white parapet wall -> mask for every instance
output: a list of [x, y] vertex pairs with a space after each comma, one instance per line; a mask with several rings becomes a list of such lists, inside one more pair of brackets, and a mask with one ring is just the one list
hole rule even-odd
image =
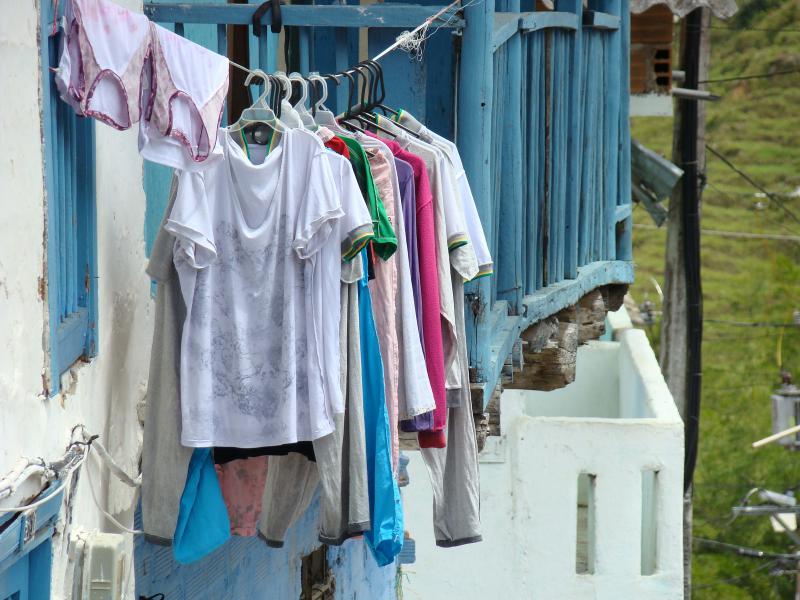
[[412, 454], [409, 469], [411, 483], [404, 491], [407, 529], [417, 541], [417, 562], [404, 568], [404, 598], [523, 599], [677, 599], [682, 597], [682, 514], [683, 426], [645, 334], [632, 328], [624, 314], [609, 318], [614, 340], [592, 342], [579, 349], [576, 382], [552, 393], [509, 389], [501, 398], [501, 438], [490, 438], [480, 458], [483, 543], [445, 550], [435, 546], [431, 526], [431, 492], [425, 467], [418, 455]]

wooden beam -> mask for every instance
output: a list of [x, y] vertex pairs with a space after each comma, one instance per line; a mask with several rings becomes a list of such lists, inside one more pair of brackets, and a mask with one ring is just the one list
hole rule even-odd
[[509, 389], [526, 389], [542, 391], [550, 391], [562, 388], [575, 380], [577, 350], [579, 343], [580, 331], [578, 311], [577, 307], [573, 306], [562, 311], [556, 315], [557, 327], [551, 338], [547, 340], [543, 348], [538, 352], [523, 352], [525, 363], [525, 368], [515, 376], [513, 381], [503, 386]]
[[[442, 9], [445, 5], [437, 6], [403, 5], [394, 4], [376, 4], [368, 6], [334, 5], [287, 5], [280, 7], [284, 26], [355, 27], [379, 27], [398, 28], [415, 27]], [[257, 5], [207, 4], [197, 4], [175, 3], [155, 4], [146, 2], [144, 6], [144, 14], [153, 21], [164, 23], [191, 23], [245, 25], [250, 25]], [[464, 26], [464, 19], [454, 18], [436, 22], [437, 26], [453, 28], [460, 28]], [[262, 24], [270, 24], [271, 12], [268, 10], [262, 19]]]
[[579, 344], [584, 344], [589, 341], [599, 339], [605, 331], [606, 304], [603, 293], [601, 289], [596, 289], [591, 292], [582, 298], [577, 305], [577, 313], [579, 328]]
[[627, 203], [618, 205], [615, 210], [615, 218], [616, 222], [624, 221], [631, 215], [632, 209], [632, 203]]
[[[471, 188], [475, 197], [477, 210], [487, 236], [488, 247], [495, 248], [492, 234], [494, 227], [492, 200], [492, 184], [489, 172], [491, 146], [494, 73], [493, 56], [485, 50], [491, 47], [495, 6], [494, 0], [485, 1], [464, 7], [465, 24], [462, 37], [458, 84], [457, 129], [457, 143]], [[499, 377], [499, 369], [495, 372], [489, 367], [493, 331], [488, 325], [487, 318], [492, 312], [492, 281], [485, 277], [465, 286], [472, 318], [468, 318], [466, 326], [470, 354], [469, 361], [476, 369], [476, 383], [495, 384]], [[485, 405], [492, 390], [486, 385], [484, 392]]]
[[584, 28], [608, 30], [617, 30], [620, 28], [621, 20], [619, 16], [603, 12], [587, 10], [583, 12], [582, 24]]
[[520, 13], [499, 12], [494, 15], [494, 20], [492, 44], [492, 51], [493, 53], [519, 31], [520, 21]]
[[562, 12], [527, 12], [522, 14], [520, 25], [520, 29], [524, 31], [533, 31], [554, 28], [577, 30], [579, 22], [578, 16], [574, 13]]

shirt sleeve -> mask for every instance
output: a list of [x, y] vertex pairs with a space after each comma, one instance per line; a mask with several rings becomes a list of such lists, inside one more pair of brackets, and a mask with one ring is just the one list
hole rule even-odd
[[348, 164], [343, 164], [339, 174], [339, 186], [341, 203], [344, 213], [339, 223], [338, 233], [341, 247], [342, 260], [349, 261], [355, 258], [364, 247], [374, 236], [373, 223], [368, 209], [365, 203], [353, 171]]
[[466, 174], [462, 169], [458, 179], [459, 189], [463, 203], [469, 236], [475, 252], [478, 263], [479, 271], [474, 278], [477, 278], [493, 274], [493, 261], [489, 250], [484, 231], [471, 190]]
[[315, 154], [308, 164], [308, 168], [305, 173], [297, 173], [301, 177], [306, 176], [307, 181], [304, 193], [300, 201], [293, 246], [298, 255], [302, 259], [310, 258], [323, 247], [333, 231], [337, 220], [344, 216], [340, 200], [337, 196], [335, 182], [328, 160], [327, 151], [323, 149]]
[[447, 239], [451, 265], [466, 281], [470, 280], [478, 274], [479, 270], [474, 246], [471, 241], [467, 228], [462, 202], [459, 194], [454, 170], [444, 157], [440, 162], [442, 169], [442, 185]]
[[175, 260], [182, 260], [195, 269], [207, 268], [215, 259], [217, 252], [215, 244], [212, 219], [213, 209], [210, 205], [211, 199], [206, 192], [203, 173], [183, 171], [178, 174], [177, 192], [174, 203], [164, 226], [165, 230], [175, 236]]

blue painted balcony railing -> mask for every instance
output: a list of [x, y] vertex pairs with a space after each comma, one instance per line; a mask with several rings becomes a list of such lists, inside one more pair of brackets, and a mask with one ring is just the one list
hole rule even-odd
[[[581, 0], [556, 0], [555, 11], [535, 11], [534, 0], [482, 0], [465, 8], [461, 16], [444, 22], [426, 44], [422, 61], [396, 51], [383, 59], [389, 105], [407, 109], [439, 133], [457, 141], [495, 262], [495, 276], [468, 284], [466, 305], [471, 368], [485, 404], [500, 377], [501, 369], [521, 331], [532, 324], [576, 303], [584, 294], [600, 286], [632, 282], [633, 271], [631, 260], [629, 94], [629, 13], [627, 0], [590, 0], [586, 11]], [[284, 25], [298, 28], [298, 49], [287, 70], [330, 72], [342, 70], [359, 61], [359, 28], [367, 28], [367, 55], [374, 56], [402, 31], [412, 28], [443, 7], [431, 4], [406, 5], [390, 1], [366, 6], [334, 4], [327, 0], [315, 5], [289, 5], [282, 8]], [[255, 5], [200, 2], [145, 2], [145, 13], [155, 21], [174, 25], [175, 31], [218, 52], [226, 52], [228, 24], [250, 24]], [[250, 63], [273, 72], [279, 65], [279, 37], [264, 26], [260, 39], [250, 36]], [[149, 206], [156, 207], [146, 220], [152, 228], [159, 223], [169, 179], [155, 176], [150, 165], [145, 177]], [[341, 86], [330, 103], [333, 110], [344, 108], [347, 90]], [[270, 23], [269, 10], [262, 21]]]

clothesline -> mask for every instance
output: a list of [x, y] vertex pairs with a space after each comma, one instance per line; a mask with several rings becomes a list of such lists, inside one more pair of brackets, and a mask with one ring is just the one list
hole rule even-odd
[[[405, 31], [398, 35], [395, 42], [380, 52], [371, 59], [377, 61], [384, 57], [397, 48], [410, 43], [418, 33], [428, 28], [431, 24], [453, 8], [459, 5], [462, 0], [457, 0], [444, 7], [434, 14], [429, 17], [418, 26], [410, 31]], [[228, 58], [230, 65], [250, 74], [254, 74], [254, 71]]]
[[[422, 31], [425, 31], [430, 25], [452, 9], [460, 4], [462, 0], [455, 0], [432, 15], [411, 31], [405, 31], [396, 37], [395, 42], [390, 45], [372, 58], [373, 61], [377, 61], [384, 57], [399, 47], [406, 45], [417, 46], [421, 44], [414, 41], [416, 35]], [[253, 74], [254, 70], [244, 66], [226, 57], [230, 65], [240, 70], [249, 74]], [[51, 35], [56, 33], [58, 18], [54, 18]], [[54, 14], [58, 15], [59, 0], [54, 0]]]

